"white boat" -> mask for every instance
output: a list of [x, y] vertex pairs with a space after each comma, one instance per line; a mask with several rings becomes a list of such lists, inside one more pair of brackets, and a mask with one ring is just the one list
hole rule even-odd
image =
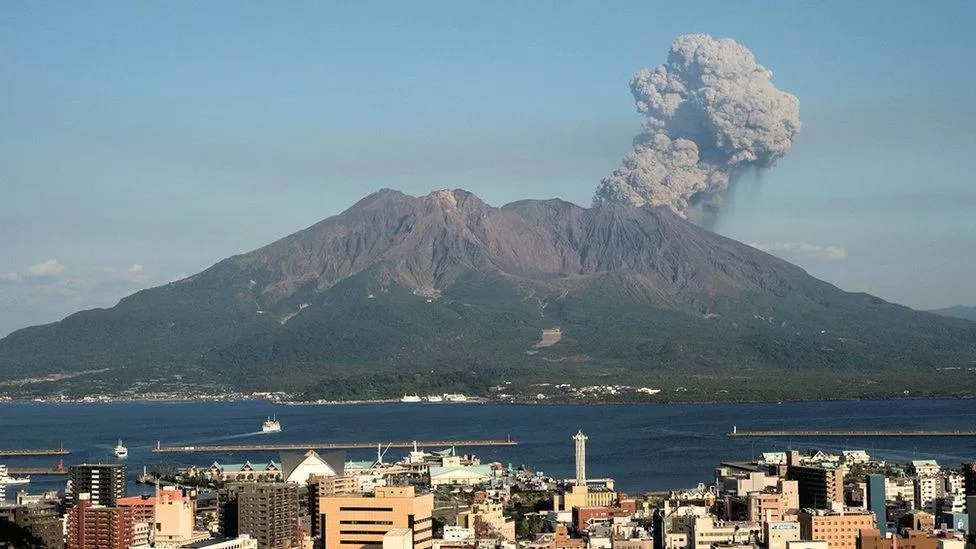
[[443, 400], [442, 396], [438, 395], [430, 395], [425, 398], [429, 402], [442, 402]]
[[0, 486], [17, 485], [22, 484], [26, 484], [30, 482], [30, 476], [22, 477], [15, 477], [9, 476], [6, 465], [0, 465]]
[[280, 432], [282, 429], [280, 423], [274, 415], [263, 422], [262, 427], [262, 433], [269, 433]]
[[122, 443], [121, 438], [114, 450], [116, 456], [121, 459], [127, 458], [128, 454], [128, 450]]
[[421, 397], [415, 394], [413, 395], [405, 395], [401, 398], [401, 402], [409, 403], [413, 403], [420, 402], [422, 401]]
[[444, 399], [451, 402], [463, 402], [467, 401], [466, 395], [462, 394], [445, 394]]

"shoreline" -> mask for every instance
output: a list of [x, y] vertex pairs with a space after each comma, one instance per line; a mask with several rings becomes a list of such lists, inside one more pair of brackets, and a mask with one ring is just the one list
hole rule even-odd
[[700, 405], [763, 404], [774, 405], [825, 402], [881, 402], [904, 401], [964, 401], [976, 398], [972, 396], [954, 396], [950, 395], [916, 396], [893, 395], [889, 397], [880, 396], [868, 398], [827, 398], [764, 400], [674, 400], [664, 399], [656, 401], [642, 400], [589, 400], [585, 401], [549, 399], [545, 400], [494, 400], [483, 397], [468, 397], [465, 401], [417, 402], [403, 402], [399, 399], [375, 399], [298, 401], [270, 399], [266, 397], [240, 395], [232, 397], [171, 398], [110, 397], [91, 399], [48, 399], [37, 397], [25, 399], [9, 398], [0, 401], [0, 408], [5, 404], [79, 404], [156, 403], [162, 404], [266, 401], [271, 404], [286, 406], [342, 406], [391, 404], [428, 405], [446, 405], [489, 404], [519, 406], [618, 406], [661, 405]]

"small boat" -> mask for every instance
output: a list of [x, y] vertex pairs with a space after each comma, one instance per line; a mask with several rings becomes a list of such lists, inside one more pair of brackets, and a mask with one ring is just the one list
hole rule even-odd
[[128, 450], [122, 443], [121, 439], [119, 439], [118, 443], [114, 450], [116, 456], [121, 459], [127, 458], [128, 454]]
[[262, 427], [262, 433], [269, 433], [280, 432], [282, 429], [280, 423], [274, 415], [263, 422]]
[[420, 402], [422, 401], [421, 397], [415, 394], [413, 395], [405, 395], [401, 398], [401, 402], [408, 403], [413, 403]]

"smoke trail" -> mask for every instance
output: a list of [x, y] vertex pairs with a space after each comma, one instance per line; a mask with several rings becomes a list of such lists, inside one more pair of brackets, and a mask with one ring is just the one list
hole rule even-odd
[[789, 152], [792, 141], [800, 129], [799, 103], [796, 97], [773, 87], [770, 71], [757, 63], [749, 50], [730, 39], [715, 40], [705, 33], [679, 36], [672, 46], [667, 63], [652, 70], [643, 69], [636, 74], [630, 85], [638, 111], [644, 115], [643, 132], [634, 139], [634, 150], [625, 157], [621, 167], [602, 180], [594, 199], [594, 203], [607, 202], [635, 205], [667, 205], [679, 214], [706, 225], [721, 209], [722, 195], [738, 172], [750, 168], [763, 169], [772, 167]]

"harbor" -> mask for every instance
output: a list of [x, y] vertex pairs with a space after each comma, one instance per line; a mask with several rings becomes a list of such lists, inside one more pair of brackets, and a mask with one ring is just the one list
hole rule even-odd
[[261, 451], [284, 451], [333, 450], [374, 449], [378, 447], [393, 448], [436, 447], [475, 447], [498, 446], [516, 446], [518, 442], [509, 437], [505, 439], [436, 440], [403, 441], [381, 442], [332, 442], [310, 443], [262, 444], [230, 445], [162, 446], [159, 441], [153, 449], [153, 453], [211, 453]]

